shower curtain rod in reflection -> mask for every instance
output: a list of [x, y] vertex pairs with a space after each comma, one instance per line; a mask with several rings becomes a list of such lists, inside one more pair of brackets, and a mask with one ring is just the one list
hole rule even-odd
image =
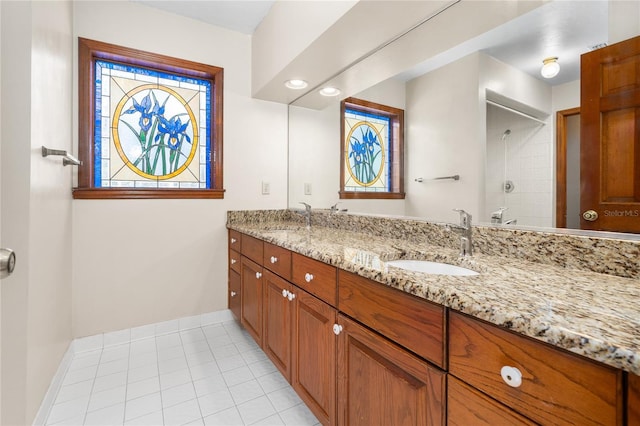
[[517, 110], [500, 104], [493, 101], [487, 99], [486, 102], [487, 103], [492, 105], [503, 109], [514, 113], [521, 116], [525, 117], [542, 124], [542, 125], [546, 125], [547, 123], [533, 116], [523, 112]]

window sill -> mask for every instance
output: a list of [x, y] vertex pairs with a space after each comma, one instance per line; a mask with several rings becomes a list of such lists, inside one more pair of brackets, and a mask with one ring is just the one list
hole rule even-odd
[[137, 189], [120, 188], [116, 189], [112, 188], [73, 188], [72, 193], [74, 199], [224, 199], [224, 189]]

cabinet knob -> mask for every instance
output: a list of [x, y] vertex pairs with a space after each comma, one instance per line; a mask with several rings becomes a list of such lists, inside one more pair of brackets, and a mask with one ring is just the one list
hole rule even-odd
[[274, 256], [271, 256], [270, 261], [273, 265], [274, 264], [278, 261], [278, 258]]
[[282, 296], [286, 298], [289, 292], [285, 289], [283, 289], [282, 292]]
[[501, 374], [502, 378], [506, 384], [510, 386], [515, 388], [519, 387], [522, 383], [522, 374], [518, 368], [509, 366], [503, 366], [501, 369]]
[[231, 297], [235, 297], [237, 294], [235, 291], [231, 291]]
[[260, 279], [262, 277], [262, 273], [260, 272], [256, 272], [255, 276], [256, 276], [257, 279]]
[[338, 335], [342, 332], [343, 328], [344, 327], [338, 324], [334, 324], [333, 327], [333, 331], [335, 335]]
[[232, 258], [230, 261], [230, 262], [232, 265], [236, 263], [237, 261], [237, 260]]
[[291, 301], [296, 298], [295, 294], [294, 294], [290, 292], [289, 291], [287, 297], [289, 301]]
[[235, 244], [237, 241], [235, 238], [231, 238], [231, 244]]
[[314, 276], [310, 273], [306, 273], [304, 277], [306, 282], [308, 283], [312, 281], [314, 278]]

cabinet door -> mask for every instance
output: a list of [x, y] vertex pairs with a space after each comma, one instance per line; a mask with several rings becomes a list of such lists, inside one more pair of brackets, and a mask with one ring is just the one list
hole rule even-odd
[[265, 271], [264, 280], [264, 323], [263, 350], [289, 382], [291, 379], [291, 340], [292, 318], [292, 305], [296, 303], [294, 293], [291, 292], [292, 286], [286, 281], [269, 271]]
[[337, 337], [333, 331], [333, 327], [336, 322], [337, 313], [335, 309], [304, 291], [294, 287], [297, 301], [294, 305], [293, 338], [293, 360], [292, 385], [294, 389], [315, 415], [325, 425], [335, 424], [336, 404], [336, 355]]
[[263, 308], [263, 288], [262, 267], [243, 256], [241, 257], [241, 323], [258, 344], [262, 346]]
[[340, 314], [337, 321], [342, 328], [338, 340], [338, 425], [425, 425], [444, 425], [445, 373], [397, 345]]
[[536, 424], [520, 415], [514, 411], [481, 393], [462, 382], [449, 375], [448, 382], [447, 421], [449, 426], [466, 426], [470, 425], [479, 426], [510, 426], [523, 425], [532, 426]]
[[229, 287], [228, 304], [229, 308], [236, 319], [240, 321], [241, 315], [241, 277], [239, 273], [233, 270], [229, 270]]
[[627, 416], [628, 425], [640, 425], [640, 376], [630, 373], [628, 373], [628, 381], [627, 404]]

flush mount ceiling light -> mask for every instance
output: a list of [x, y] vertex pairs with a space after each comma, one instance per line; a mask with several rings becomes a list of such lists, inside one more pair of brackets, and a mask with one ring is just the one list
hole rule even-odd
[[543, 65], [541, 69], [541, 75], [545, 78], [549, 79], [555, 77], [558, 73], [560, 69], [560, 66], [558, 62], [558, 57], [550, 57], [543, 60]]
[[297, 90], [307, 88], [308, 84], [305, 80], [297, 79], [290, 79], [292, 80], [287, 80], [284, 85], [288, 88]]
[[336, 88], [332, 87], [325, 87], [320, 90], [319, 93], [324, 96], [336, 96], [340, 94], [340, 90]]

